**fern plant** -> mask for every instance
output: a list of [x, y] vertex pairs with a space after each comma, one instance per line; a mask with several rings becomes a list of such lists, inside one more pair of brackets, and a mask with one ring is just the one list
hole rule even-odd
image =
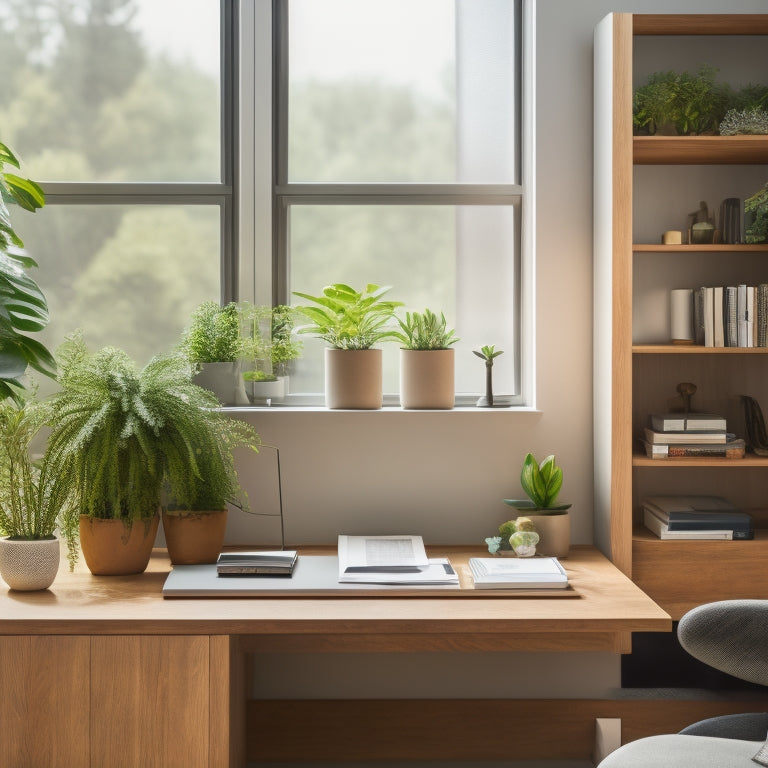
[[380, 341], [397, 338], [397, 332], [389, 325], [397, 308], [402, 306], [402, 302], [385, 300], [381, 297], [392, 288], [368, 284], [361, 293], [344, 283], [337, 283], [324, 288], [320, 297], [295, 291], [294, 295], [312, 302], [319, 306], [301, 306], [296, 308], [312, 323], [299, 329], [297, 333], [312, 333], [335, 349], [368, 350]]
[[48, 457], [57, 471], [71, 474], [73, 491], [80, 513], [96, 518], [121, 519], [127, 523], [151, 519], [158, 510], [163, 482], [167, 478], [177, 499], [198, 509], [215, 499], [219, 509], [234, 490], [232, 449], [236, 444], [256, 441], [254, 432], [242, 422], [229, 422], [219, 410], [215, 395], [193, 384], [190, 365], [180, 354], [155, 358], [140, 371], [123, 351], [109, 347], [89, 354], [80, 336], [73, 336], [59, 349], [61, 391], [52, 397], [52, 429], [48, 444]]
[[238, 305], [234, 302], [222, 306], [213, 301], [204, 301], [192, 313], [189, 327], [185, 330], [180, 347], [192, 363], [233, 362], [248, 354], [247, 341], [241, 336], [241, 316]]
[[53, 538], [57, 527], [68, 545], [70, 565], [75, 565], [78, 520], [72, 500], [70, 474], [55, 472], [46, 453], [36, 462], [31, 453], [33, 441], [46, 420], [47, 410], [43, 404], [31, 401], [19, 406], [9, 400], [0, 403], [0, 533], [14, 540], [36, 540]]
[[455, 330], [447, 328], [447, 322], [442, 312], [439, 318], [428, 307], [423, 314], [418, 312], [406, 313], [405, 320], [397, 319], [403, 333], [398, 333], [397, 337], [405, 349], [412, 350], [444, 350], [460, 340], [455, 335]]

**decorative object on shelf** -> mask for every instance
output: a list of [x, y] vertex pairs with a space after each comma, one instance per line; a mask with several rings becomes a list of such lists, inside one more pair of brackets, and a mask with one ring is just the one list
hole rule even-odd
[[44, 404], [29, 400], [20, 406], [9, 399], [0, 403], [0, 534], [7, 538], [0, 539], [0, 575], [11, 589], [24, 591], [46, 589], [53, 583], [59, 568], [60, 552], [60, 541], [55, 535], [57, 528], [67, 542], [70, 561], [73, 565], [77, 554], [77, 531], [78, 517], [69, 495], [71, 481], [68, 474], [56, 472], [45, 454], [36, 462], [31, 454], [32, 444], [46, 420], [47, 410]]
[[452, 409], [455, 403], [455, 351], [450, 346], [459, 341], [453, 329], [448, 329], [444, 313], [439, 317], [428, 308], [422, 313], [406, 313], [405, 320], [398, 319], [402, 332], [397, 335], [402, 345], [400, 352], [400, 396], [401, 406], [406, 409]]
[[701, 200], [699, 204], [699, 209], [693, 212], [688, 215], [688, 242], [691, 244], [711, 244], [716, 241], [715, 234], [716, 232], [714, 222], [710, 215], [707, 203]]
[[729, 105], [730, 90], [726, 84], [716, 82], [717, 68], [703, 64], [696, 73], [685, 72], [677, 73], [670, 71], [652, 73], [645, 84], [635, 89], [633, 96], [633, 121], [635, 133], [676, 135], [714, 134]]
[[45, 194], [36, 182], [5, 171], [5, 165], [20, 168], [19, 160], [6, 144], [0, 143], [0, 332], [2, 336], [2, 356], [0, 360], [0, 399], [12, 398], [21, 404], [24, 387], [22, 379], [29, 366], [47, 376], [55, 376], [55, 360], [45, 346], [27, 334], [43, 330], [48, 322], [48, 309], [46, 299], [36, 282], [24, 270], [38, 265], [23, 251], [23, 242], [11, 224], [6, 199], [14, 202], [31, 213], [45, 205]]
[[720, 218], [720, 227], [722, 242], [726, 244], [738, 244], [743, 241], [742, 222], [742, 212], [743, 206], [740, 198], [727, 198], [721, 203]]
[[682, 244], [682, 232], [678, 230], [667, 230], [662, 235], [662, 243], [666, 245], [677, 245]]
[[493, 371], [494, 359], [503, 353], [503, 350], [496, 351], [494, 345], [485, 345], [478, 351], [473, 349], [473, 354], [485, 361], [485, 369], [486, 373], [485, 380], [485, 395], [476, 402], [477, 407], [507, 407], [507, 403], [498, 403], [494, 401], [493, 384]]
[[689, 345], [694, 343], [693, 316], [693, 289], [673, 289], [670, 293], [670, 335], [672, 344]]
[[521, 472], [520, 483], [529, 500], [504, 499], [504, 503], [515, 508], [531, 517], [540, 536], [539, 549], [542, 554], [563, 557], [568, 555], [570, 544], [570, 517], [568, 511], [572, 507], [570, 503], [557, 503], [563, 480], [563, 470], [556, 464], [555, 455], [550, 455], [539, 464], [532, 454], [528, 453], [524, 460]]
[[748, 109], [730, 109], [725, 115], [719, 126], [719, 133], [724, 136], [741, 135], [755, 135], [768, 134], [768, 112], [759, 107], [753, 107]]
[[669, 413], [677, 413], [688, 414], [692, 412], [692, 398], [698, 390], [697, 385], [691, 382], [681, 382], [676, 385], [677, 396], [670, 400], [668, 406]]
[[745, 242], [748, 244], [756, 244], [768, 242], [768, 183], [753, 195], [745, 200], [744, 207]]
[[744, 413], [748, 444], [752, 451], [759, 456], [768, 456], [768, 434], [760, 405], [755, 399], [749, 396], [741, 395]]
[[238, 305], [232, 301], [223, 307], [213, 301], [201, 302], [192, 314], [189, 327], [184, 331], [180, 347], [187, 358], [197, 368], [194, 383], [213, 392], [222, 406], [248, 405], [249, 401], [244, 388], [240, 359], [249, 355], [250, 342], [241, 335], [241, 317]]
[[382, 378], [382, 354], [380, 349], [373, 348], [377, 343], [397, 338], [397, 332], [391, 324], [395, 316], [395, 310], [404, 303], [381, 298], [392, 288], [369, 283], [361, 293], [344, 283], [337, 283], [325, 287], [319, 297], [294, 291], [294, 295], [312, 302], [318, 306], [298, 306], [298, 310], [310, 321], [309, 325], [299, 328], [297, 333], [311, 333], [331, 345], [325, 349], [325, 394], [327, 407], [331, 409], [380, 409], [383, 403]]
[[484, 539], [491, 555], [511, 556], [514, 552], [517, 557], [528, 557], [536, 555], [536, 546], [540, 540], [540, 535], [536, 532], [534, 522], [528, 517], [521, 517], [507, 521], [499, 525], [499, 535]]

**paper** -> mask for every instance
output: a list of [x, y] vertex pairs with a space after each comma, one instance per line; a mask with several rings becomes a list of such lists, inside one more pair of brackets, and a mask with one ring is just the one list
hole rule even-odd
[[421, 536], [405, 535], [377, 536], [356, 536], [338, 535], [338, 551], [340, 571], [350, 573], [356, 571], [374, 572], [379, 571], [392, 571], [398, 569], [415, 569], [427, 567], [429, 563]]
[[567, 574], [556, 557], [534, 557], [532, 558], [470, 558], [469, 563], [476, 588], [564, 588], [568, 586]]

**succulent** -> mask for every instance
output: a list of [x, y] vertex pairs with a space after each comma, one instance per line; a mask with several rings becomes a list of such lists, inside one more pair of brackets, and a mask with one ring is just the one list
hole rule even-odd
[[726, 136], [745, 134], [768, 134], [768, 112], [760, 107], [752, 107], [754, 108], [741, 110], [732, 109], [727, 112], [719, 126], [719, 131], [721, 135]]
[[405, 320], [397, 319], [403, 332], [397, 336], [405, 348], [411, 350], [440, 350], [447, 349], [459, 340], [455, 335], [455, 330], [447, 328], [447, 323], [443, 312], [439, 317], [429, 309], [425, 309], [423, 314], [417, 312], [407, 313]]
[[556, 465], [554, 454], [550, 455], [539, 464], [530, 452], [525, 458], [521, 473], [521, 485], [529, 500], [521, 500], [505, 499], [504, 503], [519, 509], [535, 510], [540, 514], [561, 514], [570, 508], [571, 504], [557, 504], [557, 500], [563, 481], [562, 469]]

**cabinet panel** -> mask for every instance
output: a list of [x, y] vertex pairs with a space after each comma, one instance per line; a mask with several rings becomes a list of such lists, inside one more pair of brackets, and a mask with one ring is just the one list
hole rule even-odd
[[2, 765], [6, 768], [88, 768], [90, 759], [89, 742], [89, 722], [90, 692], [87, 684], [89, 671], [89, 637], [13, 636], [0, 638], [0, 668], [3, 674], [0, 689], [0, 722], [2, 726]]
[[205, 768], [209, 763], [209, 638], [189, 636], [106, 636], [91, 638], [91, 719], [92, 765], [114, 768]]

